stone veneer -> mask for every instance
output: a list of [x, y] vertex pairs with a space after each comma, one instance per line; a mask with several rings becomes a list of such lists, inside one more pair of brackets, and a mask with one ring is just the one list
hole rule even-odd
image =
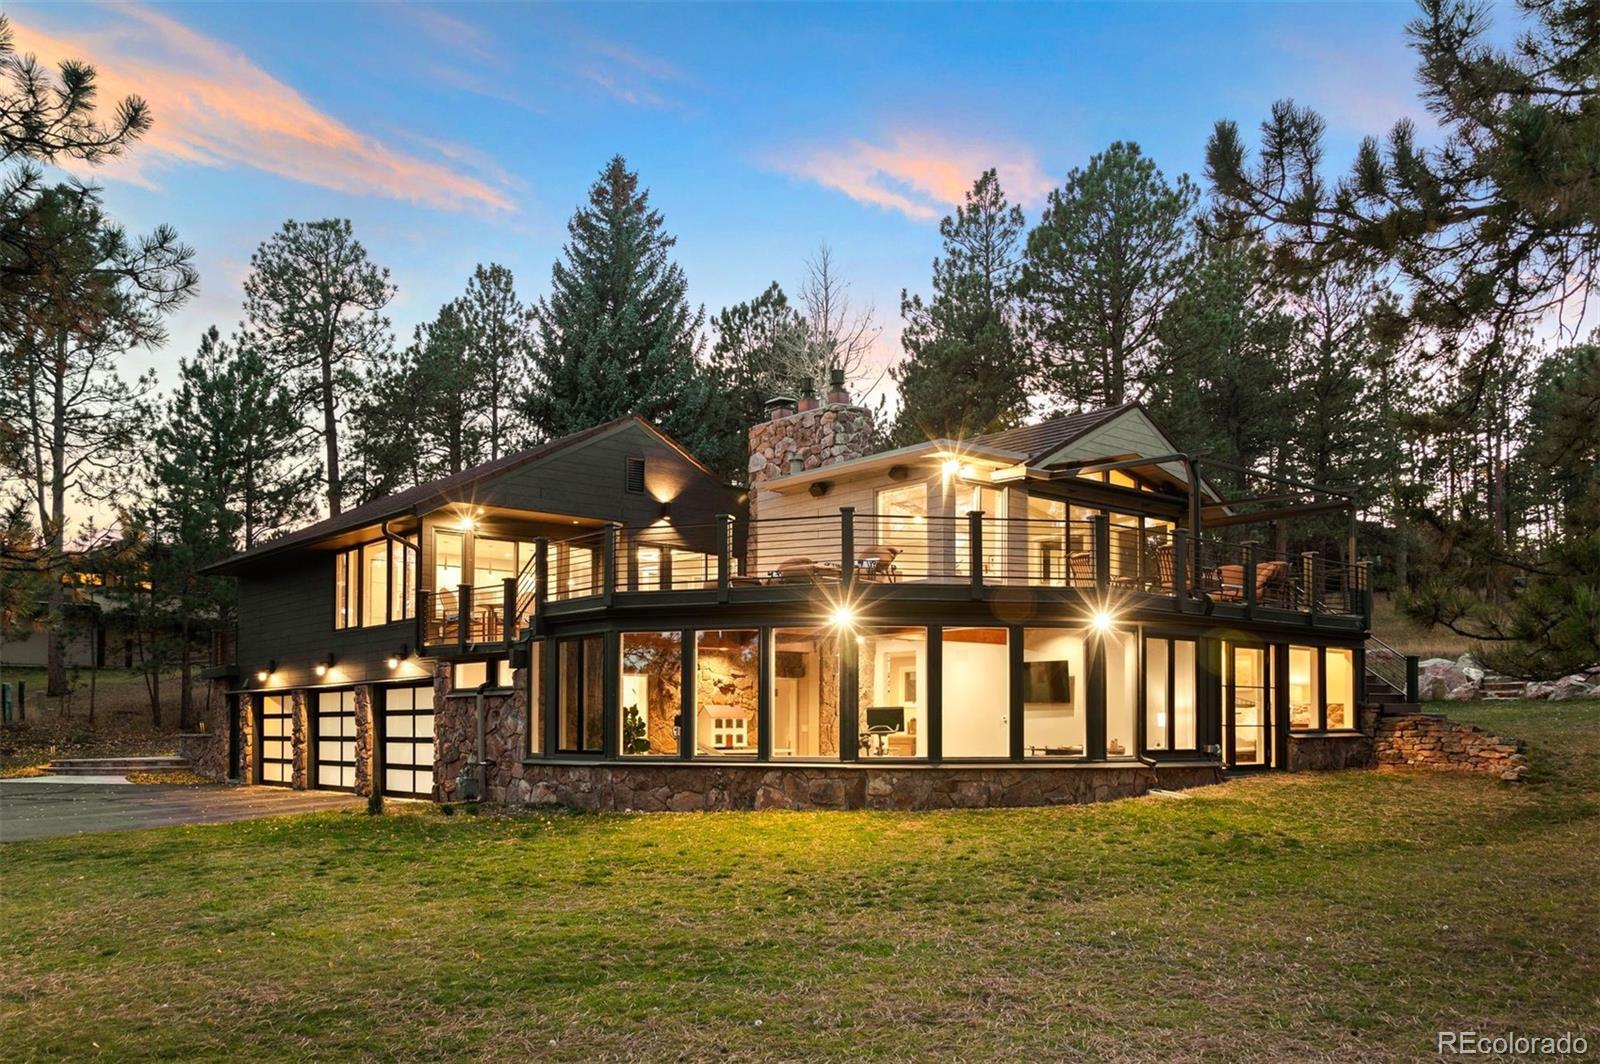
[[1381, 710], [1375, 705], [1358, 706], [1358, 728], [1356, 732], [1301, 733], [1291, 732], [1289, 737], [1287, 770], [1292, 771], [1328, 771], [1371, 768], [1375, 766], [1374, 736], [1379, 724]]
[[210, 779], [221, 781], [227, 779], [228, 763], [228, 681], [212, 680], [206, 702], [199, 708], [199, 719], [203, 730], [178, 735], [178, 755], [190, 761], [196, 773]]
[[783, 809], [867, 809], [912, 810], [1080, 804], [1136, 796], [1155, 788], [1178, 789], [1220, 782], [1221, 770], [1210, 765], [1042, 767], [909, 767], [664, 764], [528, 764], [514, 783], [508, 798], [514, 802], [563, 805], [596, 811], [713, 811]]
[[[512, 692], [485, 695], [485, 739], [486, 759], [493, 762], [488, 774], [487, 799], [497, 802], [517, 802], [518, 788], [514, 785], [522, 779], [527, 711], [525, 694], [526, 670], [515, 670]], [[476, 752], [476, 699], [474, 695], [449, 697], [449, 670], [441, 669], [434, 682], [435, 702], [435, 787], [440, 801], [455, 801], [458, 774]]]
[[1412, 767], [1436, 770], [1492, 774], [1510, 782], [1520, 782], [1527, 776], [1528, 762], [1523, 741], [1496, 736], [1477, 726], [1453, 721], [1441, 715], [1417, 713], [1398, 717], [1385, 717], [1380, 720], [1375, 743], [1375, 757], [1378, 765], [1388, 767]]
[[867, 408], [846, 403], [828, 402], [811, 409], [754, 425], [749, 431], [747, 472], [751, 489], [751, 516], [755, 517], [757, 490], [763, 482], [789, 474], [790, 457], [798, 455], [806, 471], [872, 454], [874, 447], [874, 424], [871, 412]]

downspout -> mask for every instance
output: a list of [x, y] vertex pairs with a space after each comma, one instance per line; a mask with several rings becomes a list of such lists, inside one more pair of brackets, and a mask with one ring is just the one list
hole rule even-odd
[[486, 707], [485, 692], [490, 682], [486, 679], [476, 689], [476, 734], [475, 748], [480, 800], [488, 800], [487, 785], [488, 769], [486, 759]]

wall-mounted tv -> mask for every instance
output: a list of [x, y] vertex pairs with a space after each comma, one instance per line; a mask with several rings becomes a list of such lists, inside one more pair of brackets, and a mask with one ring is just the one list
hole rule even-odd
[[1028, 703], [1071, 703], [1071, 681], [1068, 662], [1064, 660], [1028, 662], [1024, 664], [1023, 687], [1023, 702]]

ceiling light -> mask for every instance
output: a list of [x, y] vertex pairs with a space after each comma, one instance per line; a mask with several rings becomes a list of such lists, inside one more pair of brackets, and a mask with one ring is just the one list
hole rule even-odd
[[1093, 614], [1091, 622], [1095, 632], [1104, 633], [1112, 629], [1114, 622], [1113, 616], [1104, 609], [1099, 609]]
[[832, 611], [831, 618], [833, 624], [842, 627], [849, 627], [853, 625], [855, 618], [855, 611], [847, 605], [839, 605]]

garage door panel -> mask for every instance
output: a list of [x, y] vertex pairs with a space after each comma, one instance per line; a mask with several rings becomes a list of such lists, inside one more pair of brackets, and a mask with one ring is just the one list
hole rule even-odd
[[411, 797], [433, 797], [433, 732], [432, 691], [429, 686], [387, 688], [384, 693], [383, 741], [380, 747], [383, 761], [382, 781], [385, 792], [393, 795]]
[[256, 717], [260, 756], [259, 779], [263, 784], [286, 785], [293, 782], [293, 746], [292, 697], [284, 694], [263, 694], [256, 696]]
[[341, 789], [353, 789], [355, 782], [355, 695], [353, 690], [317, 692], [315, 729], [317, 740], [314, 749], [317, 763], [315, 778], [317, 786]]

